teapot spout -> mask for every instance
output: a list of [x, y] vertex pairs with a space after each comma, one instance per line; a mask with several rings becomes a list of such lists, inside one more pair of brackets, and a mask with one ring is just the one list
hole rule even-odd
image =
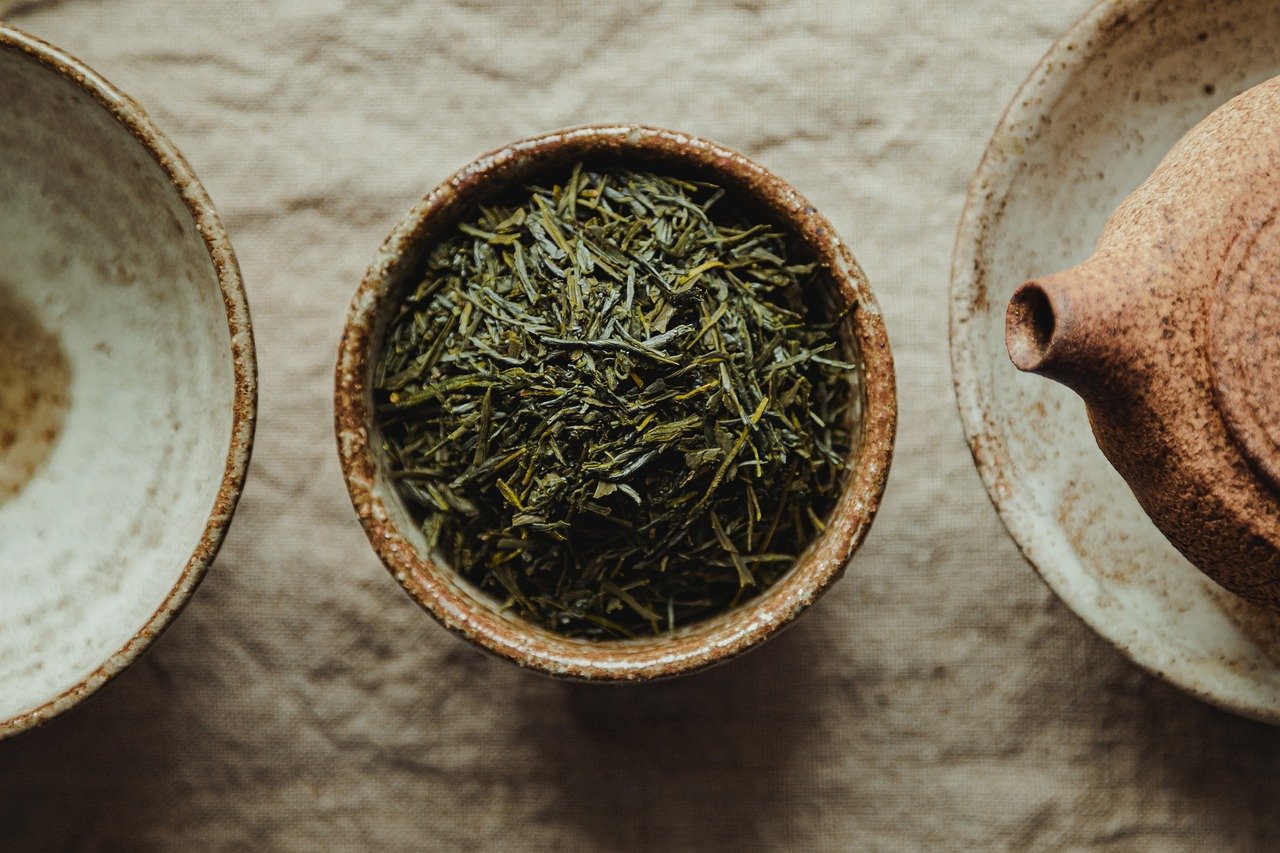
[[1006, 314], [1006, 345], [1013, 364], [1021, 371], [1038, 374], [1053, 369], [1065, 347], [1063, 330], [1059, 328], [1062, 298], [1054, 299], [1057, 289], [1047, 280], [1030, 280], [1017, 288], [1008, 306]]
[[1006, 311], [1006, 347], [1013, 364], [1022, 371], [1045, 376], [1069, 387], [1089, 403], [1115, 395], [1132, 365], [1128, 346], [1132, 343], [1133, 317], [1126, 317], [1123, 282], [1112, 277], [1106, 269], [1092, 261], [1059, 273], [1027, 281], [1016, 289]]

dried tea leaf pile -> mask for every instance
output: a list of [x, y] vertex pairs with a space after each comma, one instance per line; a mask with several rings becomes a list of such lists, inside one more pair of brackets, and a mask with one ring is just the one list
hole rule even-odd
[[375, 378], [377, 417], [398, 489], [420, 518], [425, 537], [456, 569], [523, 617], [566, 635], [605, 639], [657, 634], [717, 613], [758, 593], [782, 576], [817, 532], [840, 489], [850, 447], [851, 378], [858, 367], [841, 359], [831, 321], [804, 300], [816, 292], [814, 265], [790, 261], [782, 232], [735, 216], [715, 186], [641, 173], [595, 173], [578, 166], [562, 185], [529, 187], [509, 204], [483, 208], [436, 244], [389, 330]]

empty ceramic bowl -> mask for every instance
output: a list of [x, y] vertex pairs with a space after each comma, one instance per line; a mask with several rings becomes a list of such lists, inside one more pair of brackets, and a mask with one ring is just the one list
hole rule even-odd
[[[335, 415], [340, 457], [355, 508], [378, 555], [409, 594], [447, 628], [500, 657], [551, 675], [597, 681], [637, 681], [676, 675], [721, 662], [773, 636], [813, 602], [838, 578], [866, 533], [878, 507], [887, 476], [896, 424], [896, 403], [892, 362], [882, 317], [860, 268], [828, 222], [790, 186], [746, 158], [707, 140], [665, 130], [631, 126], [599, 126], [556, 132], [512, 144], [477, 160], [455, 174], [415, 206], [385, 242], [356, 292], [341, 345], [336, 377]], [[382, 456], [381, 441], [372, 420], [371, 377], [389, 320], [436, 237], [477, 205], [515, 186], [559, 174], [583, 159], [604, 166], [665, 169], [708, 179], [751, 201], [804, 244], [806, 251], [825, 268], [829, 300], [847, 311], [841, 336], [852, 343], [862, 364], [858, 432], [862, 439], [827, 527], [777, 583], [735, 609], [655, 638], [611, 641], [567, 638], [502, 611], [499, 603], [454, 572], [439, 554], [428, 553], [425, 537], [393, 485]]]
[[78, 60], [17, 30], [0, 25], [0, 737], [44, 721], [90, 694], [139, 655], [184, 605], [218, 550], [240, 493], [250, 452], [255, 414], [255, 361], [245, 292], [228, 239], [202, 187], [171, 143], [158, 132], [139, 106]]

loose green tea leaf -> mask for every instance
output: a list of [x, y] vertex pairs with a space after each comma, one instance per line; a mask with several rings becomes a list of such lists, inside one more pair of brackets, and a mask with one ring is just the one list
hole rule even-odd
[[418, 513], [426, 540], [456, 569], [521, 616], [565, 635], [609, 639], [667, 632], [735, 606], [776, 582], [823, 526], [854, 448], [850, 427], [857, 405], [857, 356], [840, 352], [831, 318], [812, 302], [822, 270], [789, 257], [787, 234], [726, 208], [726, 192], [709, 184], [628, 171], [597, 173], [578, 165], [562, 184], [529, 187], [509, 203], [482, 208], [435, 244], [390, 326], [376, 372], [376, 412], [387, 457], [403, 499]]

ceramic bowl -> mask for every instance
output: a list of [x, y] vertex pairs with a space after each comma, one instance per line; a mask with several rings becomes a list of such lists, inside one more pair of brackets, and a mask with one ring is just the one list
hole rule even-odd
[[[407, 592], [445, 627], [500, 657], [548, 674], [585, 680], [636, 681], [677, 675], [721, 662], [771, 637], [817, 599], [838, 577], [867, 532], [879, 504], [888, 471], [896, 421], [896, 402], [891, 357], [881, 315], [861, 270], [830, 224], [792, 188], [743, 156], [703, 139], [659, 129], [630, 126], [601, 126], [556, 132], [511, 144], [464, 167], [415, 206], [384, 243], [356, 293], [341, 344], [336, 377], [336, 425], [340, 456], [353, 502], [374, 549]], [[559, 171], [584, 158], [599, 163], [671, 169], [706, 177], [752, 200], [798, 236], [829, 271], [831, 291], [840, 305], [855, 304], [846, 327], [865, 361], [861, 450], [825, 532], [778, 583], [740, 608], [660, 638], [630, 641], [570, 640], [500, 611], [495, 602], [452, 571], [437, 555], [427, 553], [424, 538], [393, 487], [377, 451], [380, 442], [371, 421], [370, 373], [390, 314], [436, 235], [475, 205], [509, 187]]]
[[17, 30], [0, 25], [0, 728], [2, 737], [46, 720], [86, 697], [137, 657], [178, 613], [209, 566], [231, 519], [248, 463], [255, 413], [254, 352], [244, 291], [229, 241], [203, 189], [172, 144], [158, 132], [139, 106], [78, 60]]
[[1004, 339], [1005, 307], [1016, 286], [1027, 279], [1071, 266], [1087, 258], [1109, 215], [1149, 175], [1182, 135], [1230, 97], [1280, 72], [1280, 6], [1269, 0], [1110, 0], [1097, 6], [1056, 43], [1015, 97], [993, 138], [973, 182], [959, 233], [952, 277], [952, 355], [958, 401], [977, 467], [1004, 522], [1030, 562], [1071, 609], [1138, 664], [1198, 697], [1240, 714], [1280, 724], [1280, 616], [1247, 605], [1199, 574], [1161, 535], [1094, 443], [1081, 400], [1058, 384], [1017, 372], [1010, 362]]

